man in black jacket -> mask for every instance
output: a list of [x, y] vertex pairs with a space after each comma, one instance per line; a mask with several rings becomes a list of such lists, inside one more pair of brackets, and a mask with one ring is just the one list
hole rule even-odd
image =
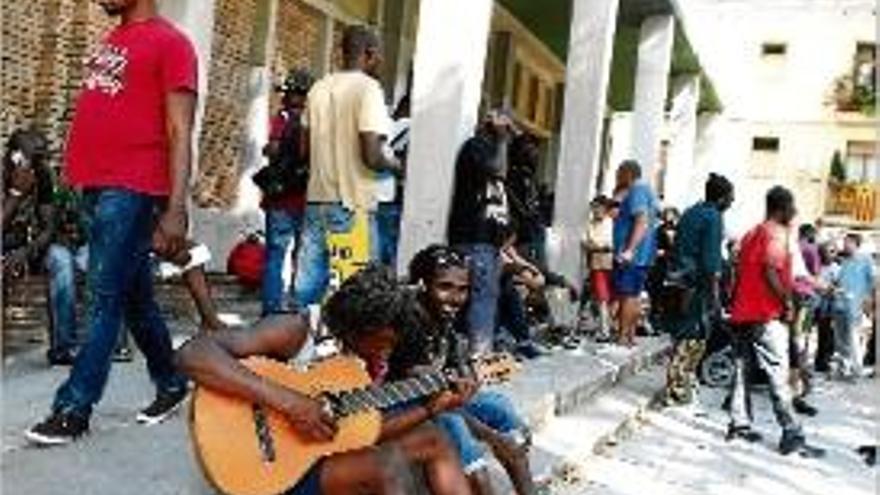
[[450, 243], [469, 257], [472, 280], [472, 289], [469, 308], [466, 315], [471, 351], [477, 353], [490, 351], [493, 345], [499, 289], [500, 271], [499, 250], [510, 224], [508, 205], [504, 181], [507, 170], [507, 150], [514, 127], [511, 118], [499, 112], [489, 112], [475, 136], [465, 142], [457, 158], [453, 202], [449, 218], [448, 235]]

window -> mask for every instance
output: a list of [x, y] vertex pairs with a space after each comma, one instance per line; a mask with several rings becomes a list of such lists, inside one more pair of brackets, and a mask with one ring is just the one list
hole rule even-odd
[[874, 182], [880, 180], [880, 161], [877, 154], [877, 142], [873, 141], [848, 141], [845, 162], [848, 182], [865, 183]]
[[554, 88], [549, 86], [545, 88], [544, 106], [545, 105], [543, 122], [541, 124], [546, 128], [551, 129], [554, 127], [555, 117], [555, 109], [554, 107], [555, 103]]
[[521, 79], [523, 75], [523, 69], [520, 63], [517, 60], [514, 64], [513, 74], [512, 79], [513, 79], [512, 84], [511, 104], [514, 109], [520, 108], [519, 107], [521, 99], [520, 97]]
[[770, 152], [775, 153], [779, 151], [780, 145], [780, 140], [776, 137], [769, 137], [759, 136], [752, 139], [752, 150], [760, 152]]
[[766, 57], [775, 56], [782, 56], [786, 55], [787, 51], [787, 44], [778, 42], [767, 42], [762, 44], [762, 56]]
[[536, 75], [532, 74], [529, 80], [527, 110], [527, 118], [534, 123], [537, 120], [538, 102], [540, 87], [540, 81]]
[[857, 44], [854, 68], [854, 78], [855, 86], [871, 93], [875, 93], [876, 83], [876, 60], [877, 44], [866, 42], [861, 42]]

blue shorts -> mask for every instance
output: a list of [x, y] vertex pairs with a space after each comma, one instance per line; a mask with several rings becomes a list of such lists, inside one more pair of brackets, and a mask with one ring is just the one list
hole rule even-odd
[[644, 289], [647, 281], [649, 268], [644, 266], [622, 265], [615, 265], [613, 272], [613, 280], [615, 296], [622, 297], [636, 297], [640, 296]]
[[284, 495], [322, 495], [321, 484], [321, 476], [323, 465], [323, 460], [320, 460], [313, 465], [297, 483], [295, 486], [285, 492]]
[[525, 443], [525, 425], [517, 415], [511, 402], [503, 395], [496, 392], [481, 391], [476, 394], [461, 408], [461, 412], [449, 412], [438, 415], [435, 419], [435, 423], [445, 432], [459, 455], [465, 474], [468, 475], [486, 466], [485, 446], [473, 435], [462, 413], [472, 416], [490, 428], [519, 444]]

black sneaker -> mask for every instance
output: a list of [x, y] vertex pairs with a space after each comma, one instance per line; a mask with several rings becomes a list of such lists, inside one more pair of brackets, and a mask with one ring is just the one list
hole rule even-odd
[[76, 358], [74, 352], [68, 349], [50, 349], [47, 353], [47, 360], [50, 366], [72, 366]]
[[133, 361], [133, 350], [128, 347], [120, 347], [115, 350], [112, 357], [113, 362], [129, 362]]
[[792, 401], [793, 409], [798, 413], [810, 417], [815, 417], [818, 413], [818, 409], [810, 404], [802, 397], [797, 397]]
[[725, 438], [727, 442], [738, 439], [742, 439], [750, 443], [760, 442], [763, 438], [761, 434], [752, 430], [749, 426], [734, 426], [730, 425]]
[[797, 453], [802, 457], [811, 459], [815, 459], [824, 457], [826, 453], [824, 449], [808, 445], [803, 434], [799, 432], [795, 433], [791, 433], [785, 432], [780, 440], [779, 451], [784, 457], [793, 453]]
[[151, 404], [137, 414], [136, 418], [137, 422], [148, 425], [155, 425], [160, 423], [176, 412], [188, 395], [188, 389], [183, 389], [182, 391], [173, 393], [159, 392]]
[[74, 414], [58, 412], [54, 413], [42, 422], [34, 426], [25, 432], [25, 438], [32, 443], [43, 446], [56, 446], [69, 444], [81, 436], [88, 431], [89, 423], [88, 419]]
[[527, 360], [532, 360], [538, 358], [547, 354], [548, 353], [535, 343], [530, 341], [526, 341], [517, 345], [514, 350], [515, 354]]
[[877, 445], [866, 445], [860, 447], [856, 450], [858, 454], [862, 457], [865, 463], [869, 466], [876, 466], [877, 449]]

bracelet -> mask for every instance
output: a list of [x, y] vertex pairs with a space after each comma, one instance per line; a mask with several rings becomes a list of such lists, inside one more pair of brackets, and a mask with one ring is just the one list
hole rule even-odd
[[14, 188], [10, 188], [9, 190], [9, 194], [13, 197], [20, 197], [24, 195], [24, 193]]

